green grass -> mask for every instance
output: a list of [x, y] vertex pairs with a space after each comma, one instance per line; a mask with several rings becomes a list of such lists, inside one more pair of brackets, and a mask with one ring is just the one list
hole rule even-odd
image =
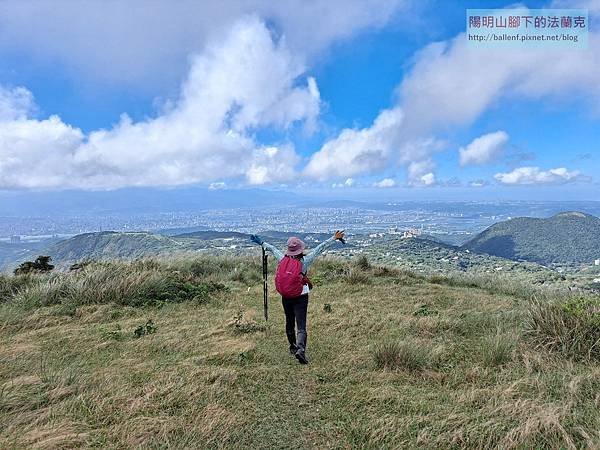
[[[530, 302], [526, 290], [473, 279], [469, 281], [427, 277], [357, 261], [321, 260], [310, 274], [316, 285], [309, 304], [308, 366], [301, 366], [288, 353], [281, 302], [271, 288], [269, 324], [262, 319], [262, 284], [259, 258], [207, 258], [93, 264], [76, 273], [0, 278], [0, 448], [132, 448], [579, 448], [600, 446], [598, 402], [600, 370], [593, 355], [584, 357], [544, 343], [556, 338], [561, 328], [546, 326], [543, 332], [532, 326], [533, 313], [539, 326], [553, 322], [548, 318], [554, 307], [577, 318], [596, 313], [591, 303], [558, 297]], [[582, 350], [590, 343], [572, 335]]]

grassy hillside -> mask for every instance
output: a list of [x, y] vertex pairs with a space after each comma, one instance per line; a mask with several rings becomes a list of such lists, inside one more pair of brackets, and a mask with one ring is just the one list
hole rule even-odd
[[120, 258], [135, 258], [156, 255], [165, 252], [179, 249], [182, 244], [171, 238], [155, 234], [142, 232], [130, 232], [128, 233], [107, 231], [105, 232], [80, 234], [73, 237], [56, 243], [44, 250], [46, 254], [51, 255], [54, 261], [66, 263], [84, 260], [102, 260]]
[[564, 212], [547, 219], [521, 217], [493, 225], [465, 244], [464, 248], [505, 258], [518, 259], [546, 264], [560, 263], [558, 264], [591, 263], [596, 259], [600, 258], [600, 218], [577, 212]]
[[[12, 269], [28, 258], [33, 259], [40, 254], [50, 255], [55, 263], [62, 267], [77, 262], [94, 260], [133, 259], [144, 257], [153, 257], [199, 251], [209, 254], [247, 254], [255, 250], [255, 245], [251, 243], [249, 234], [230, 231], [202, 230], [171, 236], [146, 232], [119, 232], [109, 231], [81, 234], [56, 242], [49, 246], [32, 246], [26, 251], [19, 251], [25, 245], [6, 244], [0, 243], [0, 269]], [[267, 231], [260, 234], [276, 245], [283, 246], [286, 240], [293, 235], [299, 236], [312, 246], [330, 237], [330, 234], [316, 233], [295, 233], [272, 231]], [[12, 251], [3, 254], [4, 247]]]
[[[551, 284], [574, 288], [595, 289], [597, 274], [592, 270], [583, 273], [558, 273], [537, 263], [520, 262], [477, 252], [424, 238], [403, 239], [394, 233], [381, 236], [353, 235], [347, 245], [337, 244], [328, 253], [347, 258], [366, 254], [369, 259], [379, 264], [391, 265], [425, 274], [485, 274], [508, 273], [532, 284]], [[170, 236], [141, 232], [107, 232], [82, 234], [59, 242], [34, 254], [30, 253], [4, 268], [13, 270], [24, 259], [33, 259], [40, 254], [51, 255], [54, 264], [64, 268], [75, 262], [94, 260], [133, 259], [141, 257], [159, 257], [186, 254], [205, 254], [238, 256], [252, 254], [257, 248], [250, 240], [248, 234], [229, 231], [202, 231]], [[276, 246], [284, 247], [286, 239], [292, 234], [300, 236], [311, 248], [330, 236], [322, 233], [298, 233], [266, 231], [260, 234]]]
[[349, 247], [344, 253], [362, 254], [378, 264], [391, 265], [422, 274], [468, 275], [502, 275], [536, 285], [552, 285], [568, 287], [587, 288], [582, 276], [573, 276], [559, 273], [539, 264], [524, 262], [519, 262], [486, 254], [473, 252], [469, 250], [421, 238], [402, 239], [396, 235], [387, 235], [366, 248], [355, 248]]
[[259, 257], [249, 258], [195, 258], [160, 262], [151, 260], [92, 264], [80, 272], [27, 276], [0, 276], [0, 424], [0, 448], [131, 447], [154, 448], [448, 448], [452, 447], [551, 448], [599, 447], [600, 439], [598, 345], [598, 298], [565, 297], [559, 293], [516, 284], [507, 278], [461, 278], [427, 277], [400, 270], [371, 266], [364, 257], [349, 263], [325, 259], [315, 266], [312, 276], [316, 284], [309, 306], [309, 366], [300, 366], [287, 352], [280, 301], [271, 289], [269, 324], [263, 322]]
[[[404, 239], [397, 235], [385, 235], [384, 237], [372, 238], [367, 235], [354, 236], [348, 245], [338, 245], [330, 252], [345, 257], [363, 254], [379, 264], [394, 265], [406, 269], [424, 273], [447, 273], [465, 272], [483, 274], [504, 271], [536, 284], [551, 283], [574, 284], [563, 276], [536, 264], [521, 263], [484, 254], [472, 253], [451, 245], [420, 238]], [[64, 267], [73, 262], [95, 260], [130, 259], [195, 252], [218, 254], [248, 255], [256, 250], [256, 246], [250, 242], [249, 234], [227, 231], [208, 231], [204, 230], [169, 237], [155, 234], [139, 232], [134, 233], [108, 232], [81, 234], [55, 244], [44, 250], [60, 266]], [[260, 235], [276, 246], [283, 247], [290, 236], [297, 235], [311, 247], [331, 236], [321, 233], [298, 233], [266, 231]]]

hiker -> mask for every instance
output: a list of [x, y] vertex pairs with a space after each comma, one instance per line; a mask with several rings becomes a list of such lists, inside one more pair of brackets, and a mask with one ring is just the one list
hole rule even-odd
[[307, 336], [306, 326], [308, 302], [308, 295], [312, 285], [307, 276], [307, 272], [310, 266], [318, 256], [336, 240], [344, 242], [344, 231], [336, 231], [334, 235], [317, 246], [307, 254], [303, 253], [307, 245], [297, 237], [290, 237], [287, 242], [287, 249], [285, 254], [272, 245], [264, 241], [260, 236], [252, 235], [250, 239], [272, 253], [278, 261], [278, 265], [275, 277], [276, 290], [282, 295], [282, 302], [286, 319], [286, 333], [289, 344], [289, 351], [302, 364], [307, 364], [306, 348]]

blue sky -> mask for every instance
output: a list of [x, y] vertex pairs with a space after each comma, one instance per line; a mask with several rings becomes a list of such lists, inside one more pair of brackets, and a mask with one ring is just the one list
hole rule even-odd
[[464, 35], [466, 8], [506, 8], [515, 2], [378, 0], [369, 6], [362, 2], [281, 2], [280, 7], [259, 2], [224, 2], [219, 9], [196, 2], [152, 2], [148, 8], [134, 0], [115, 6], [91, 2], [86, 9], [67, 1], [53, 2], [53, 9], [38, 2], [6, 2], [0, 21], [0, 190], [101, 190], [199, 185], [220, 189], [246, 187], [322, 191], [347, 197], [479, 199], [483, 198], [596, 199], [599, 193], [600, 91], [600, 40], [595, 26], [600, 10], [599, 0], [523, 3], [531, 9], [554, 6], [590, 9], [589, 49], [509, 49], [497, 51], [465, 48]]

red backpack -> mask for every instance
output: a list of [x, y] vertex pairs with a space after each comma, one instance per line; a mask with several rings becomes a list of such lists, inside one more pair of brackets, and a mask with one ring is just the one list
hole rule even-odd
[[278, 264], [275, 276], [275, 285], [277, 292], [285, 298], [294, 298], [300, 296], [302, 293], [303, 287], [307, 282], [302, 271], [303, 266], [301, 260], [287, 256], [285, 256]]

